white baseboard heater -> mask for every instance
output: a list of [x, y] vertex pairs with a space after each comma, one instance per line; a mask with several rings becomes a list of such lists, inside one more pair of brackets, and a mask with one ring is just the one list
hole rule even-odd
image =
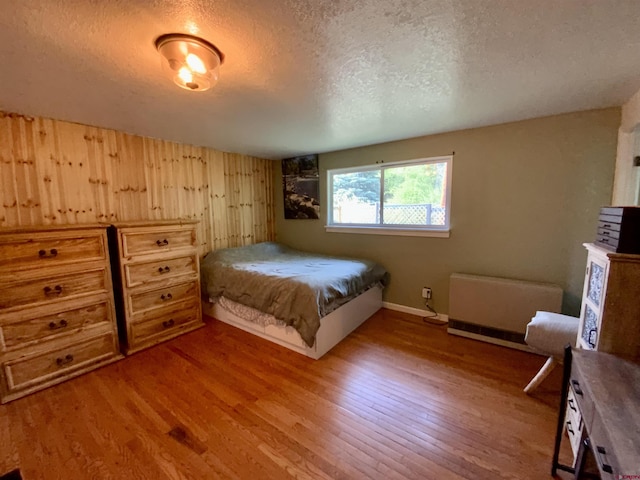
[[561, 312], [563, 289], [557, 285], [494, 277], [457, 273], [450, 275], [449, 308], [449, 320], [448, 329], [449, 333], [521, 349], [525, 348], [524, 338], [527, 325], [537, 311]]

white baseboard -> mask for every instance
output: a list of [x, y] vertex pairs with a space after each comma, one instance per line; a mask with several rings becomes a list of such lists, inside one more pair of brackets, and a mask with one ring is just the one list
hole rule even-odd
[[[393, 303], [387, 302], [383, 302], [382, 305], [385, 308], [392, 310], [415, 315], [422, 317], [427, 317], [433, 315], [433, 312], [427, 310], [415, 308]], [[448, 315], [439, 313], [435, 319], [446, 322], [448, 322]]]

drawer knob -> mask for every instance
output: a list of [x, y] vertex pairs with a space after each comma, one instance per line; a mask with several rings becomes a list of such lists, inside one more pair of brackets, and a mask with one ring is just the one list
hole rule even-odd
[[63, 287], [60, 285], [56, 285], [56, 286], [52, 288], [48, 286], [44, 287], [43, 291], [46, 296], [52, 296], [59, 295], [63, 292]]
[[571, 422], [569, 421], [567, 421], [566, 424], [566, 428], [568, 432], [572, 435], [574, 435], [575, 432], [574, 431], [572, 428]]
[[165, 294], [167, 295], [163, 294], [160, 296], [161, 300], [168, 300], [172, 299], [172, 294], [170, 293]]
[[613, 473], [613, 469], [612, 469], [611, 465], [607, 464], [602, 457], [606, 455], [606, 451], [605, 447], [599, 446], [597, 446], [596, 449], [599, 458], [599, 462], [602, 466], [603, 471], [607, 473]]
[[608, 224], [603, 224], [603, 227], [606, 228], [611, 228], [611, 224], [606, 223]]
[[568, 401], [570, 409], [574, 411], [575, 412], [577, 411], [576, 407], [574, 405], [574, 401], [573, 399], [569, 399]]
[[63, 366], [73, 362], [74, 358], [72, 354], [68, 354], [64, 357], [58, 357], [56, 360], [56, 364], [59, 366]]
[[42, 249], [38, 251], [38, 254], [40, 258], [52, 258], [56, 257], [58, 253], [57, 249], [50, 249], [49, 253], [46, 252], [46, 250]]
[[583, 395], [583, 391], [581, 389], [579, 382], [576, 380], [572, 379], [571, 382], [574, 391], [576, 395], [580, 395], [581, 396]]
[[597, 337], [597, 328], [593, 328], [589, 330], [588, 335], [588, 343], [591, 347], [595, 349], [596, 345], [596, 343], [594, 339]]
[[173, 327], [175, 323], [173, 319], [171, 319], [167, 321], [162, 321], [164, 322], [162, 324], [164, 328], [168, 328]]
[[166, 267], [160, 267], [158, 268], [158, 272], [161, 274], [170, 272], [170, 267], [168, 266], [164, 266]]
[[164, 240], [157, 240], [156, 242], [157, 246], [161, 247], [162, 246], [167, 246], [169, 243], [170, 242], [166, 239], [162, 239]]
[[602, 232], [602, 235], [609, 236], [610, 234], [610, 232], [605, 230], [605, 231]]
[[50, 322], [48, 326], [49, 326], [50, 330], [55, 330], [67, 327], [68, 326], [68, 322], [66, 320], [63, 319], [58, 322], [58, 323], [51, 321], [53, 322]]

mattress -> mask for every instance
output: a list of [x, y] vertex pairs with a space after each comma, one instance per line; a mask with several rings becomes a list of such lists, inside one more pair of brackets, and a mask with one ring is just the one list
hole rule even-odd
[[[367, 290], [321, 319], [321, 326], [316, 335], [314, 344], [311, 348], [302, 339], [295, 329], [264, 313], [220, 297], [215, 304], [208, 301], [203, 302], [203, 311], [211, 317], [279, 345], [311, 358], [319, 359], [345, 338], [382, 307], [382, 286], [378, 285]], [[232, 310], [221, 307], [223, 303]]]
[[286, 325], [295, 328], [308, 346], [312, 346], [320, 324], [320, 319], [351, 299], [375, 285], [386, 285], [388, 273], [381, 265], [369, 260], [328, 256], [299, 251], [274, 242], [265, 242], [248, 246], [216, 250], [206, 255], [201, 264], [202, 286], [205, 295], [215, 300], [221, 297], [255, 309], [281, 320]]

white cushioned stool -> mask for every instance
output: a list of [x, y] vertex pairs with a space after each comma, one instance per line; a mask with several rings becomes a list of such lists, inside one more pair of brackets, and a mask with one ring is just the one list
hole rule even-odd
[[539, 385], [549, 374], [557, 364], [561, 362], [564, 354], [564, 347], [568, 344], [575, 347], [579, 323], [578, 318], [561, 314], [542, 311], [537, 311], [535, 315], [527, 326], [526, 330], [525, 341], [536, 352], [549, 356], [545, 363], [539, 371], [524, 389], [524, 393], [529, 393]]

